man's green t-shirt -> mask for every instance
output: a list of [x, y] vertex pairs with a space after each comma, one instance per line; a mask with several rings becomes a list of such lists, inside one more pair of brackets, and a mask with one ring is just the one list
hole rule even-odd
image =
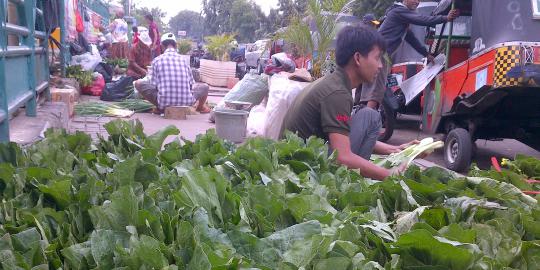
[[320, 79], [306, 87], [296, 99], [288, 111], [283, 124], [283, 130], [288, 130], [299, 135], [300, 137], [305, 139], [314, 136], [328, 140], [329, 133], [338, 133], [348, 136], [350, 131], [349, 122], [353, 105], [352, 90], [351, 83], [343, 68], [338, 68], [335, 72]]

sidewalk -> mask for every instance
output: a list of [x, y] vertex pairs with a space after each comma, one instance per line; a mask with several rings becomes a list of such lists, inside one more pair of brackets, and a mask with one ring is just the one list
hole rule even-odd
[[[10, 133], [10, 137], [11, 141], [24, 145], [30, 144], [41, 139], [44, 132], [49, 128], [64, 128], [71, 132], [80, 131], [87, 133], [93, 138], [97, 138], [98, 133], [106, 137], [107, 133], [103, 127], [106, 123], [119, 118], [109, 117], [95, 117], [79, 116], [69, 119], [67, 115], [67, 107], [62, 103], [53, 103], [42, 103], [38, 108], [38, 113], [37, 117], [26, 117], [22, 111], [10, 121], [11, 126]], [[124, 120], [132, 120], [137, 119], [143, 124], [145, 133], [150, 135], [170, 125], [178, 127], [181, 136], [189, 140], [195, 140], [198, 134], [203, 134], [208, 130], [214, 128], [215, 124], [208, 122], [209, 114], [188, 115], [187, 120], [182, 120], [166, 119], [159, 115], [148, 113], [137, 113], [129, 118], [120, 118]], [[221, 96], [211, 96], [207, 99], [209, 103], [216, 104], [220, 102], [222, 98]], [[98, 97], [82, 96], [78, 102], [93, 101], [97, 101]], [[172, 136], [169, 140], [173, 140]]]
[[[208, 130], [214, 128], [215, 124], [208, 122], [209, 114], [188, 115], [186, 120], [182, 120], [166, 119], [159, 115], [148, 113], [137, 113], [129, 118], [120, 118], [124, 120], [139, 120], [143, 124], [145, 133], [150, 135], [161, 130], [167, 126], [172, 125], [176, 126], [180, 131], [180, 136], [181, 136], [189, 140], [195, 140], [198, 134], [203, 134]], [[102, 125], [119, 118], [109, 117], [86, 117], [76, 116], [71, 120], [70, 129], [71, 132], [80, 131], [90, 134], [93, 138], [97, 137], [97, 134], [108, 135]], [[216, 104], [221, 101], [221, 97], [210, 96], [207, 102]], [[96, 100], [96, 97], [82, 96], [80, 102]]]

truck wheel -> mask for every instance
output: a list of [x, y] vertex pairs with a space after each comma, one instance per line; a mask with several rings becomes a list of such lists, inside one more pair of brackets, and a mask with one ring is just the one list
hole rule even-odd
[[472, 141], [470, 133], [466, 130], [461, 128], [457, 128], [450, 131], [446, 139], [444, 149], [444, 154], [445, 164], [448, 169], [458, 172], [465, 172], [469, 167], [471, 163], [473, 148]]

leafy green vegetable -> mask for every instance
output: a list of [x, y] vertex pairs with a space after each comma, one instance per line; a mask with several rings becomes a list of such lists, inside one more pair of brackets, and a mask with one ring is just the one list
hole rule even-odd
[[168, 136], [179, 136], [179, 130], [172, 126], [147, 137], [140, 122], [114, 121], [104, 125], [110, 136], [92, 141], [87, 134], [52, 130], [47, 132], [44, 140], [24, 148], [11, 144], [0, 144], [0, 268], [7, 269], [379, 269], [535, 269], [540, 262], [540, 207], [536, 199], [523, 194], [518, 187], [525, 171], [534, 173], [534, 160], [520, 158], [515, 172], [474, 171], [476, 177], [461, 177], [435, 167], [423, 171], [413, 166], [403, 175], [376, 182], [364, 179], [357, 173], [338, 165], [323, 141], [315, 138], [304, 141], [289, 133], [284, 140], [276, 142], [256, 137], [239, 146], [224, 142], [212, 130], [193, 141], [177, 140], [163, 146]]
[[410, 165], [413, 160], [417, 157], [423, 153], [429, 152], [433, 152], [435, 150], [444, 146], [444, 143], [440, 141], [435, 142], [433, 138], [426, 138], [421, 140], [419, 144], [409, 146], [401, 152], [394, 154], [392, 154], [387, 157], [375, 160], [375, 164], [386, 168], [390, 168], [398, 166], [404, 163]]

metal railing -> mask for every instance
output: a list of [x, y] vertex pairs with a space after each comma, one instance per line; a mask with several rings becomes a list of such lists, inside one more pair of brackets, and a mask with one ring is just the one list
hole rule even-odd
[[[37, 104], [37, 96], [43, 92], [48, 96], [49, 71], [47, 41], [48, 35], [45, 31], [45, 21], [42, 8], [45, 1], [31, 0], [0, 0], [0, 21], [1, 25], [0, 38], [0, 142], [9, 141], [9, 116], [24, 106], [27, 116], [36, 116]], [[7, 22], [9, 1], [14, 5], [17, 19], [17, 23]], [[15, 38], [8, 42], [10, 36]]]

